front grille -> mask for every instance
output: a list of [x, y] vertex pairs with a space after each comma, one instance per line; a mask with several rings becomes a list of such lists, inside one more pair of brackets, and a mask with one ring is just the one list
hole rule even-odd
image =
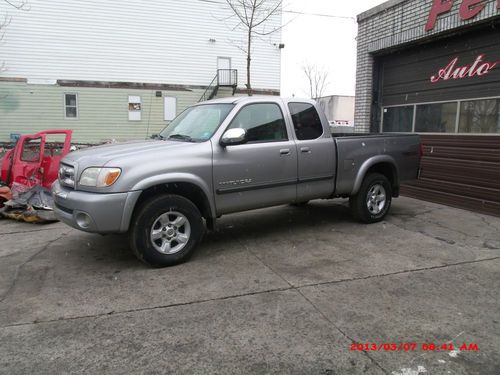
[[65, 164], [61, 163], [60, 166], [58, 173], [59, 181], [61, 184], [67, 187], [74, 188], [75, 186], [75, 168], [72, 166]]

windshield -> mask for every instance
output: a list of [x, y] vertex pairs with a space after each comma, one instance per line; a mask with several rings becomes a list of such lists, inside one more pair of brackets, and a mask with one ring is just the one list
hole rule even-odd
[[208, 140], [214, 133], [227, 116], [234, 106], [233, 104], [207, 104], [188, 108], [177, 117], [159, 134], [160, 138], [173, 140], [199, 142]]

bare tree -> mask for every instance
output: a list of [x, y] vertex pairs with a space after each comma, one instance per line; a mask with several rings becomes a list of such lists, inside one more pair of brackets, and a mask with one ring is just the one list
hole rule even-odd
[[309, 86], [309, 94], [312, 99], [317, 99], [323, 96], [325, 90], [328, 85], [328, 71], [313, 65], [309, 63], [307, 63], [302, 66], [302, 70], [306, 76]]
[[281, 29], [281, 25], [270, 30], [266, 30], [264, 26], [272, 17], [281, 11], [282, 4], [283, 0], [225, 0], [233, 15], [237, 17], [238, 23], [235, 28], [241, 28], [245, 30], [246, 34], [246, 43], [241, 46], [236, 46], [246, 54], [247, 60], [247, 82], [246, 84], [248, 96], [252, 96], [251, 73], [252, 49], [253, 41], [256, 36], [262, 36], [269, 35]]
[[[29, 5], [27, 1], [28, 0], [20, 0], [16, 1], [10, 0], [0, 0], [9, 5], [9, 6], [18, 10], [27, 10], [29, 9]], [[3, 20], [0, 21], [0, 40], [2, 39], [3, 35], [2, 29], [3, 29], [10, 23], [11, 19], [7, 13], [3, 15]]]
[[[9, 0], [0, 0], [9, 5], [9, 6], [19, 10], [27, 10], [29, 9], [29, 5], [27, 1], [28, 0], [21, 0], [17, 1]], [[5, 13], [0, 21], [0, 42], [3, 38], [4, 34], [4, 29], [9, 25], [11, 21], [11, 17], [6, 13]], [[1, 62], [0, 65], [0, 73], [5, 70], [5, 66], [3, 62]]]

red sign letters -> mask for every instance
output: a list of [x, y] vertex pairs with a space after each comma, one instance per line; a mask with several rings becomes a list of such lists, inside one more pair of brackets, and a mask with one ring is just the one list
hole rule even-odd
[[472, 65], [458, 66], [459, 57], [455, 57], [446, 67], [440, 69], [437, 74], [432, 76], [430, 79], [432, 83], [436, 83], [441, 80], [445, 81], [453, 79], [453, 80], [460, 79], [468, 78], [476, 76], [478, 77], [486, 75], [498, 65], [500, 65], [500, 61], [493, 62], [489, 62], [485, 60], [486, 54], [479, 54]]
[[[434, 0], [432, 7], [430, 11], [427, 23], [425, 27], [425, 31], [430, 31], [434, 29], [437, 20], [439, 16], [448, 12], [451, 10], [454, 2], [454, 0]], [[459, 10], [459, 15], [462, 20], [467, 20], [471, 19], [475, 17], [485, 8], [486, 4], [485, 0], [462, 0]], [[500, 9], [500, 0], [497, 0], [497, 9]]]

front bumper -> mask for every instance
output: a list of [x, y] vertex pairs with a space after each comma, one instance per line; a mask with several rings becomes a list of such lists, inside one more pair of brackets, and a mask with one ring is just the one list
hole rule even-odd
[[136, 191], [123, 193], [101, 194], [68, 189], [62, 186], [57, 180], [52, 186], [52, 192], [54, 200], [54, 212], [57, 218], [66, 224], [72, 227], [83, 231], [95, 233], [122, 233], [127, 231], [129, 226], [135, 204], [142, 191]]

